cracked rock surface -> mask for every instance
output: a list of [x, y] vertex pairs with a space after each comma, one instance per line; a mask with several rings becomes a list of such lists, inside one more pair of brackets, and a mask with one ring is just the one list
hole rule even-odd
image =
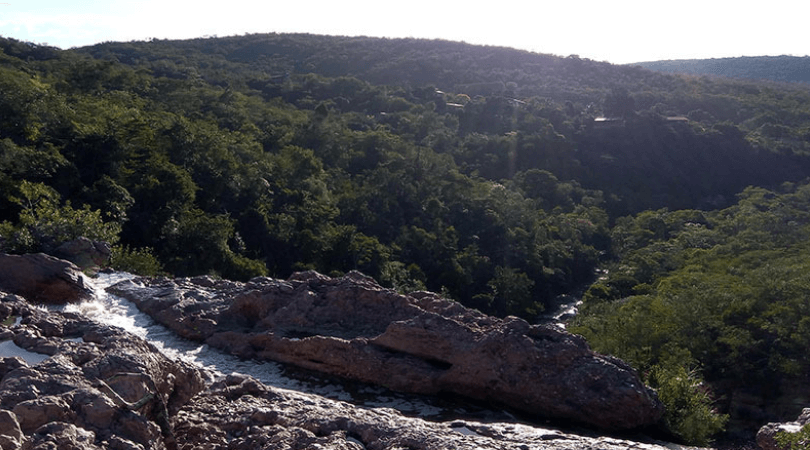
[[0, 344], [16, 350], [16, 356], [0, 356], [0, 449], [77, 448], [160, 449], [173, 446], [170, 417], [206, 386], [201, 372], [188, 364], [168, 359], [149, 343], [114, 327], [97, 324], [78, 314], [49, 312], [31, 305], [21, 297], [0, 292]]
[[[113, 450], [212, 449], [406, 449], [417, 450], [440, 449], [628, 449], [663, 450], [676, 447], [604, 437], [586, 437], [518, 423], [482, 423], [470, 421], [432, 422], [404, 416], [389, 408], [363, 408], [317, 396], [269, 387], [245, 375], [233, 374], [213, 382], [206, 382], [206, 374], [189, 364], [167, 358], [148, 342], [114, 327], [96, 323], [79, 314], [44, 311], [20, 297], [0, 292], [0, 343], [18, 349], [18, 356], [0, 356], [0, 447], [4, 449], [109, 449]], [[35, 354], [39, 359], [25, 361]]]
[[592, 352], [582, 338], [551, 327], [531, 325], [515, 316], [500, 320], [425, 291], [402, 295], [379, 286], [375, 281], [356, 272], [337, 279], [312, 272], [302, 272], [286, 280], [256, 278], [245, 284], [202, 277], [182, 279], [134, 279], [112, 286], [109, 291], [133, 301], [137, 307], [183, 337], [193, 339], [241, 357], [279, 361], [327, 374], [379, 385], [398, 391], [422, 394], [451, 393], [501, 405], [536, 416], [573, 421], [608, 430], [632, 429], [658, 422], [663, 409], [654, 392], [645, 386], [632, 368], [620, 360]]

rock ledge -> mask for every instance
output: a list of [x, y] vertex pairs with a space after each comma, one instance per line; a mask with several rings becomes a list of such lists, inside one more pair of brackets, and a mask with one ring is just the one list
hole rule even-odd
[[419, 292], [405, 296], [381, 287], [373, 280], [355, 271], [341, 278], [330, 278], [314, 272], [302, 272], [286, 280], [256, 278], [245, 284], [200, 277], [185, 279], [134, 279], [114, 285], [109, 291], [135, 302], [139, 308], [182, 336], [203, 342], [244, 358], [268, 359], [287, 363], [328, 374], [385, 386], [394, 390], [424, 394], [447, 392], [506, 406], [541, 417], [570, 420], [610, 430], [629, 429], [657, 423], [663, 409], [656, 396], [622, 360], [593, 353], [582, 338], [550, 327], [532, 326], [517, 317], [502, 319], [487, 316], [431, 293]]

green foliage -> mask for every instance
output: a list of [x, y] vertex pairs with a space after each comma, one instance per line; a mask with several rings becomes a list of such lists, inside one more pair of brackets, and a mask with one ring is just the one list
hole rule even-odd
[[782, 448], [788, 450], [805, 450], [810, 448], [810, 425], [804, 425], [798, 433], [792, 433], [783, 431], [777, 433], [775, 438], [778, 445]]
[[[779, 395], [783, 385], [800, 382], [810, 368], [810, 362], [804, 350], [809, 343], [810, 289], [808, 247], [810, 185], [785, 185], [781, 194], [759, 188], [750, 188], [741, 193], [737, 204], [723, 210], [711, 212], [685, 211], [650, 211], [618, 221], [613, 231], [615, 250], [621, 259], [610, 265], [608, 276], [588, 289], [582, 313], [572, 330], [585, 335], [594, 348], [626, 359], [642, 370], [659, 365], [673, 354], [689, 355], [675, 367], [698, 367], [706, 380], [706, 388], [719, 387], [718, 399], [743, 393], [767, 400]], [[669, 418], [671, 425], [678, 428], [681, 419]], [[648, 295], [634, 296], [642, 288]]]
[[19, 195], [10, 199], [21, 207], [21, 212], [17, 223], [4, 222], [0, 228], [0, 233], [6, 238], [3, 243], [4, 251], [14, 253], [48, 252], [53, 250], [63, 243], [81, 237], [108, 242], [113, 246], [118, 240], [120, 226], [114, 222], [104, 222], [99, 211], [90, 210], [87, 206], [78, 210], [71, 207], [70, 203], [60, 206], [58, 193], [44, 184], [23, 181], [19, 187]]
[[234, 280], [246, 280], [256, 276], [262, 276], [268, 274], [262, 262], [253, 260], [237, 253], [231, 247], [231, 242], [236, 239], [233, 221], [224, 215], [210, 216], [198, 210], [193, 210], [180, 216], [178, 220], [173, 219], [166, 223], [161, 240], [162, 245], [160, 251], [167, 268], [171, 273], [184, 276], [209, 272]]
[[[766, 398], [810, 370], [805, 350], [810, 345], [809, 274], [810, 188], [802, 182], [810, 167], [810, 93], [806, 87], [660, 74], [634, 67], [451, 42], [273, 34], [214, 39], [113, 43], [65, 51], [0, 38], [0, 227], [4, 248], [19, 252], [45, 250], [77, 234], [117, 243], [113, 264], [141, 273], [211, 274], [240, 279], [266, 274], [282, 277], [308, 267], [332, 275], [358, 269], [399, 290], [430, 289], [491, 314], [515, 314], [533, 321], [549, 300], [588, 285], [581, 314], [572, 329], [587, 336], [595, 349], [625, 358], [659, 386], [675, 412], [666, 420], [683, 439], [701, 443], [720, 427], [707, 394], [715, 391], [719, 410], [738, 392]], [[595, 116], [622, 116], [622, 120], [600, 123]], [[597, 266], [602, 277], [591, 284]]]
[[713, 410], [713, 402], [696, 373], [686, 370], [683, 366], [669, 367], [653, 366], [648, 382], [657, 390], [659, 398], [665, 406], [665, 424], [672, 433], [690, 445], [707, 446], [711, 443], [711, 437], [723, 430], [728, 417], [720, 414]]
[[110, 261], [110, 268], [116, 270], [144, 276], [157, 276], [163, 273], [162, 267], [151, 248], [143, 248], [133, 249], [126, 246], [116, 246], [112, 248], [112, 253]]
[[529, 313], [535, 315], [542, 311], [543, 305], [535, 302], [532, 298], [531, 292], [534, 282], [528, 278], [526, 274], [509, 267], [496, 266], [494, 273], [494, 277], [487, 283], [493, 292], [493, 301], [497, 308], [500, 315], [512, 315]]

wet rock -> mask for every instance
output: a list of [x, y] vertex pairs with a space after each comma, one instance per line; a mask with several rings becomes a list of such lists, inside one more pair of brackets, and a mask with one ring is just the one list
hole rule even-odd
[[780, 433], [792, 434], [799, 433], [805, 425], [810, 424], [810, 408], [805, 408], [795, 422], [779, 423], [770, 423], [762, 427], [758, 432], [756, 438], [757, 444], [764, 450], [788, 450], [784, 447], [779, 445], [777, 441], [777, 435]]
[[0, 334], [26, 350], [50, 355], [40, 363], [29, 363], [18, 357], [0, 357], [0, 429], [1, 448], [15, 448], [9, 442], [18, 441], [26, 448], [80, 448], [159, 449], [170, 448], [174, 440], [169, 417], [204, 388], [203, 374], [197, 369], [185, 363], [169, 360], [152, 345], [119, 329], [95, 323], [78, 314], [49, 312], [32, 306], [19, 297], [0, 293], [0, 315], [20, 317], [19, 323], [0, 325]]
[[41, 254], [14, 255], [0, 254], [0, 288], [6, 292], [23, 296], [28, 300], [37, 303], [61, 303], [74, 302], [91, 298], [93, 292], [86, 284], [80, 269], [70, 262], [40, 253]]
[[431, 293], [421, 292], [407, 296], [382, 288], [372, 279], [355, 272], [341, 278], [330, 278], [314, 272], [302, 272], [285, 281], [259, 277], [246, 284], [220, 281], [204, 277], [189, 279], [135, 279], [115, 285], [110, 291], [134, 301], [140, 309], [182, 336], [201, 341], [244, 358], [269, 359], [351, 379], [378, 384], [399, 391], [426, 394], [448, 392], [511, 407], [538, 416], [577, 421], [605, 429], [629, 429], [657, 422], [663, 409], [654, 392], [645, 386], [634, 371], [622, 361], [591, 352], [583, 339], [552, 327], [532, 326], [520, 318], [492, 318]]

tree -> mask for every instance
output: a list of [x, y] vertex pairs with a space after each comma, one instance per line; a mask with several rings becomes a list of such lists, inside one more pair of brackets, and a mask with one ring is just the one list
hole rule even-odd
[[635, 101], [626, 88], [622, 87], [612, 88], [605, 98], [604, 103], [604, 112], [607, 117], [621, 117], [626, 118], [633, 114], [635, 110]]
[[117, 243], [121, 229], [117, 222], [105, 222], [99, 210], [91, 210], [88, 205], [80, 209], [74, 209], [68, 202], [60, 206], [60, 196], [55, 190], [43, 184], [24, 181], [20, 183], [18, 195], [11, 198], [21, 209], [17, 223], [3, 222], [0, 226], [0, 235], [5, 239], [1, 244], [4, 251], [14, 253], [45, 252], [53, 251], [62, 243], [83, 237], [93, 240], [104, 241], [112, 245]]
[[532, 297], [532, 289], [534, 282], [528, 278], [526, 274], [510, 267], [497, 266], [495, 269], [495, 275], [488, 283], [494, 294], [493, 298], [494, 308], [499, 316], [516, 315], [520, 316], [531, 315], [536, 315], [543, 310], [542, 304], [534, 301]]

